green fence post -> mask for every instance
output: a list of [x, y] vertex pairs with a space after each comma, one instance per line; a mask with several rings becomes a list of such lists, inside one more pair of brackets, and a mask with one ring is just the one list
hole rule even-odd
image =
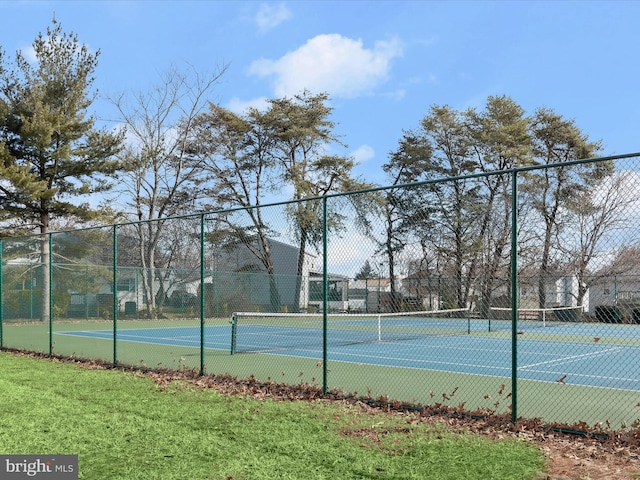
[[48, 296], [49, 308], [49, 356], [53, 356], [53, 251], [52, 247], [53, 243], [52, 238], [52, 233], [48, 233], [48, 242], [49, 256], [48, 261], [49, 289]]
[[0, 349], [4, 347], [3, 338], [3, 329], [4, 311], [3, 307], [4, 303], [3, 290], [3, 257], [2, 259], [3, 251], [3, 242], [0, 238]]
[[517, 387], [517, 377], [518, 357], [517, 353], [518, 341], [517, 337], [518, 325], [518, 270], [517, 247], [518, 198], [517, 181], [517, 171], [512, 171], [512, 202], [511, 206], [512, 210], [511, 251], [511, 300], [512, 322], [512, 408], [511, 415], [513, 424], [517, 421], [518, 416], [517, 411], [518, 404]]
[[88, 300], [89, 284], [89, 267], [87, 264], [85, 267], [85, 291], [84, 295], [85, 315], [85, 320], [88, 321], [89, 317], [89, 304]]
[[113, 294], [112, 310], [113, 326], [113, 365], [117, 366], [117, 313], [118, 309], [117, 288], [117, 235], [118, 225], [113, 225], [113, 245], [112, 249], [113, 257], [113, 282], [112, 286]]
[[322, 362], [323, 368], [323, 394], [326, 394], [328, 390], [328, 380], [327, 375], [328, 371], [327, 367], [328, 353], [327, 351], [328, 347], [328, 331], [327, 333], [328, 325], [328, 261], [327, 255], [328, 247], [327, 204], [327, 199], [325, 195], [322, 202], [323, 226], [322, 240], [323, 244], [323, 299], [323, 358]]
[[204, 375], [205, 371], [204, 339], [205, 331], [205, 287], [204, 283], [205, 279], [205, 247], [204, 234], [205, 230], [204, 213], [200, 217], [200, 375]]

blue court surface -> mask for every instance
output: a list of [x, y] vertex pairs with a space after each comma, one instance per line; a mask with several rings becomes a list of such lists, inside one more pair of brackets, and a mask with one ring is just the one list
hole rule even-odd
[[[511, 339], [507, 336], [478, 335], [432, 335], [382, 340], [370, 338], [366, 341], [348, 339], [342, 342], [330, 335], [344, 336], [344, 331], [330, 330], [328, 334], [328, 361], [453, 372], [487, 376], [510, 377], [512, 365]], [[518, 337], [518, 378], [540, 381], [640, 391], [640, 346], [621, 343], [602, 343], [595, 339], [585, 342], [529, 339], [524, 335]], [[237, 352], [246, 352], [318, 359], [322, 358], [322, 331], [317, 328], [306, 332], [295, 327], [286, 332], [286, 327], [270, 328], [264, 325], [245, 325], [238, 329]], [[120, 329], [117, 333], [118, 341], [200, 348], [200, 327], [177, 327], [172, 328]], [[208, 326], [204, 329], [206, 349], [218, 349], [231, 352], [231, 326]], [[113, 340], [112, 330], [87, 330], [82, 331], [54, 332], [58, 335], [63, 335]], [[619, 326], [602, 326], [598, 328], [610, 328], [610, 337], [627, 336]]]

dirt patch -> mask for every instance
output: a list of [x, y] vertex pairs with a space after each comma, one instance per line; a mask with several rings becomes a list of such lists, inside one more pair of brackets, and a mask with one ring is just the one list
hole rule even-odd
[[546, 479], [550, 480], [597, 479], [640, 479], [640, 463], [637, 450], [633, 450], [627, 447], [620, 447], [604, 448], [600, 445], [591, 445], [573, 439], [555, 438], [542, 441], [539, 445], [547, 457]]

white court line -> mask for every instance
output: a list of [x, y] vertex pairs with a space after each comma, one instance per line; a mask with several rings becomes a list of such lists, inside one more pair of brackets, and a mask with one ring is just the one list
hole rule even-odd
[[[158, 337], [147, 337], [152, 339], [152, 341], [148, 341], [140, 340], [138, 336], [134, 339], [126, 338], [119, 338], [118, 342], [136, 343], [145, 345], [162, 346], [189, 348], [200, 348], [199, 342], [187, 341], [189, 344], [175, 343], [170, 343], [158, 342]], [[215, 342], [205, 342], [205, 349], [212, 350], [228, 350], [228, 343], [225, 338], [225, 342], [220, 346]], [[112, 337], [92, 337], [87, 336], [81, 338], [102, 339], [112, 340]], [[63, 335], [66, 333], [57, 332]], [[207, 344], [213, 344], [208, 347]], [[78, 336], [76, 335], [68, 335], [71, 336]]]
[[[439, 362], [446, 365], [467, 366], [485, 369], [494, 369], [498, 372], [491, 374], [476, 372], [471, 373], [454, 370], [450, 370], [434, 369], [440, 372], [446, 372], [485, 377], [496, 378], [504, 378], [504, 375], [499, 374], [500, 371], [511, 372], [511, 367], [494, 366], [492, 367], [484, 365], [449, 362]], [[571, 377], [581, 377], [589, 379], [603, 379], [615, 381], [626, 381], [632, 383], [640, 383], [639, 379], [630, 379], [623, 377], [617, 377], [577, 374], [572, 373]], [[408, 360], [412, 363], [437, 363], [431, 360], [416, 362], [412, 359], [404, 359], [396, 357], [388, 357], [368, 355], [346, 354], [341, 354], [345, 357], [352, 356], [397, 360]], [[631, 391], [636, 392], [636, 389], [578, 383], [577, 385], [600, 389], [626, 391]], [[290, 353], [284, 354], [274, 351], [253, 352], [254, 353], [260, 353], [268, 355], [315, 359], [317, 358], [312, 356], [308, 357]], [[383, 366], [394, 368], [398, 368], [416, 370], [424, 370], [424, 366], [420, 365], [401, 365], [394, 364]], [[330, 362], [371, 365], [376, 366], [376, 364], [345, 359], [330, 359]], [[521, 380], [525, 380], [531, 382], [546, 383], [553, 383], [552, 381], [540, 379], [521, 378]], [[538, 370], [531, 370], [530, 373], [545, 373], [557, 375], [558, 371]], [[319, 350], [305, 349], [295, 349], [301, 352], [317, 353]]]
[[91, 331], [85, 330], [83, 331], [54, 331], [53, 334], [56, 335], [63, 335], [76, 337], [93, 338], [101, 339], [106, 338], [112, 338], [112, 330], [101, 330]]
[[[473, 363], [454, 362], [431, 359], [419, 359], [403, 357], [376, 355], [352, 353], [341, 352], [338, 354], [342, 357], [351, 357], [380, 360], [390, 360], [394, 362], [404, 361], [413, 364], [428, 364], [452, 366], [456, 366], [473, 367], [473, 368], [511, 371], [511, 366], [492, 366]], [[295, 349], [286, 349], [289, 350], [306, 351], [315, 353], [319, 350], [306, 348], [297, 348]], [[396, 364], [388, 366], [406, 368], [411, 368], [411, 367]], [[264, 353], [270, 353], [277, 354], [274, 350], [264, 350]], [[362, 361], [352, 360], [348, 363], [367, 363]], [[288, 355], [292, 357], [296, 355]]]
[[[616, 381], [623, 381], [633, 383], [640, 383], [640, 379], [636, 378], [617, 377], [613, 376], [601, 375], [594, 375], [579, 373], [571, 373], [569, 376], [572, 378], [576, 377], [580, 378], [593, 379], [607, 380]], [[530, 370], [530, 372], [535, 373], [543, 373], [553, 375], [557, 375], [563, 372], [558, 371], [540, 370]], [[591, 384], [587, 386], [592, 386]]]
[[547, 364], [562, 363], [569, 363], [585, 357], [594, 357], [598, 356], [602, 354], [608, 354], [612, 352], [623, 350], [623, 346], [609, 349], [586, 353], [578, 355], [568, 356], [542, 362], [535, 363], [518, 367], [518, 369], [525, 369], [538, 366]]
[[[199, 336], [195, 335], [187, 335], [168, 337], [162, 337], [143, 335], [132, 333], [125, 333], [122, 331], [116, 333], [117, 340], [123, 340], [125, 339], [135, 341], [135, 339], [148, 340], [160, 340], [167, 341], [172, 340], [185, 341], [183, 340], [192, 341], [199, 340]], [[113, 339], [113, 331], [74, 331], [72, 332], [54, 332], [56, 334], [93, 339]], [[78, 333], [82, 333], [84, 335], [78, 335]]]
[[[125, 341], [149, 344], [171, 345], [171, 342], [188, 342], [199, 346], [199, 335], [186, 335], [166, 337], [149, 336], [132, 333], [124, 333], [121, 331], [116, 334], [118, 341]], [[93, 339], [101, 339], [112, 340], [113, 336], [112, 331], [74, 331], [70, 332], [54, 332], [56, 334]], [[206, 335], [207, 340], [215, 339], [217, 337], [222, 337], [226, 340], [228, 334], [216, 334], [212, 335]], [[83, 333], [86, 335], [78, 335], [78, 333]], [[186, 345], [177, 345], [181, 347]]]

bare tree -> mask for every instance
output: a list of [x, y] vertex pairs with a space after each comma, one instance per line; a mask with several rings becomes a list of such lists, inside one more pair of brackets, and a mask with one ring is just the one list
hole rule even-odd
[[[569, 217], [573, 236], [569, 238], [565, 236], [560, 243], [561, 250], [567, 256], [570, 270], [578, 280], [577, 305], [582, 305], [589, 286], [604, 274], [608, 276], [622, 273], [635, 263], [611, 263], [607, 269], [601, 267], [612, 248], [610, 235], [627, 222], [627, 214], [634, 201], [636, 174], [628, 171], [616, 173], [605, 178], [592, 188], [581, 192], [569, 205]], [[599, 275], [592, 275], [593, 270], [599, 270]], [[623, 246], [620, 251], [630, 251]]]
[[149, 93], [144, 92], [125, 94], [110, 99], [119, 111], [127, 131], [129, 143], [124, 159], [130, 166], [130, 170], [121, 176], [127, 209], [137, 221], [138, 252], [141, 267], [147, 314], [155, 317], [163, 304], [156, 301], [156, 295], [160, 289], [155, 269], [165, 267], [166, 263], [157, 254], [166, 218], [195, 211], [201, 207], [205, 197], [204, 185], [206, 178], [200, 164], [187, 154], [186, 144], [194, 125], [194, 120], [207, 104], [207, 96], [224, 73], [227, 67], [223, 67], [209, 76], [192, 71], [184, 73], [172, 68], [162, 77], [159, 85]]

